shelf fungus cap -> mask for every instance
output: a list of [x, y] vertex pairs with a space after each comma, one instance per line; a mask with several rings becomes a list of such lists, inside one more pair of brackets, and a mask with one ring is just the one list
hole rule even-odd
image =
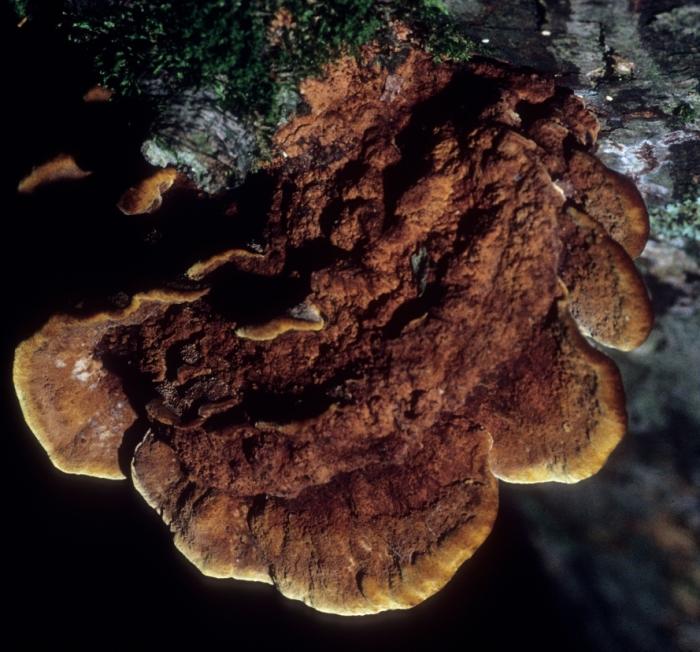
[[185, 275], [192, 280], [199, 281], [218, 270], [222, 267], [229, 264], [237, 264], [241, 267], [245, 267], [246, 262], [263, 260], [265, 255], [242, 248], [233, 248], [213, 255], [208, 258], [198, 261], [190, 266], [186, 271]]
[[552, 481], [574, 483], [589, 477], [598, 472], [625, 433], [627, 425], [624, 391], [620, 374], [614, 362], [586, 341], [569, 313], [569, 296], [562, 283], [560, 296], [553, 308], [553, 318], [544, 322], [537, 338], [527, 350], [511, 362], [510, 386], [481, 406], [481, 417], [495, 438], [490, 460], [492, 472], [500, 479], [515, 483], [534, 483]]
[[[132, 466], [133, 485], [171, 528], [177, 548], [206, 575], [258, 581], [274, 584], [286, 597], [303, 601], [317, 610], [344, 615], [359, 615], [415, 606], [442, 588], [488, 536], [496, 516], [498, 503], [496, 480], [488, 468], [489, 435], [483, 431], [465, 437], [456, 424], [440, 433], [445, 445], [416, 459], [414, 465], [394, 469], [368, 468], [341, 476], [298, 497], [284, 499], [269, 495], [243, 496], [206, 485], [190, 475], [173, 447], [150, 432], [136, 450]], [[428, 488], [440, 489], [427, 501]], [[398, 504], [396, 491], [403, 496]]]
[[43, 187], [58, 182], [80, 180], [91, 175], [90, 171], [85, 170], [80, 167], [73, 156], [65, 153], [62, 153], [49, 160], [37, 166], [26, 176], [19, 182], [17, 190], [21, 194], [30, 194]]
[[86, 91], [82, 98], [85, 103], [102, 103], [110, 101], [114, 97], [114, 92], [109, 88], [99, 85], [94, 85]]
[[574, 149], [569, 160], [566, 178], [573, 188], [573, 199], [580, 203], [588, 215], [594, 219], [606, 230], [610, 237], [621, 245], [630, 257], [634, 258], [640, 255], [648, 239], [650, 230], [648, 213], [643, 198], [632, 180], [625, 176], [607, 167], [590, 153]]
[[128, 307], [112, 312], [103, 312], [87, 317], [55, 315], [35, 334], [20, 344], [14, 353], [13, 381], [25, 420], [57, 468], [66, 472], [116, 479], [125, 477], [119, 465], [118, 451], [126, 431], [136, 419], [136, 414], [122, 386], [122, 381], [105, 367], [96, 353], [96, 348], [104, 334], [114, 327], [138, 323], [150, 315], [164, 312], [171, 304], [196, 300], [203, 292], [187, 293], [156, 291], [134, 296]]
[[570, 293], [569, 306], [572, 315], [583, 333], [604, 345], [622, 350], [631, 350], [641, 345], [649, 335], [653, 324], [653, 311], [644, 283], [632, 260], [621, 245], [608, 235], [598, 222], [582, 211], [569, 206], [561, 219], [561, 234], [563, 249], [560, 265], [561, 276]]
[[178, 171], [174, 168], [163, 168], [154, 172], [126, 191], [119, 200], [117, 206], [121, 212], [127, 215], [137, 215], [153, 213], [159, 209], [163, 200], [163, 194], [171, 188], [178, 178]]
[[303, 332], [314, 332], [319, 331], [323, 328], [325, 323], [319, 311], [315, 306], [308, 304], [301, 304], [292, 308], [284, 315], [276, 317], [266, 322], [238, 327], [235, 332], [238, 337], [255, 341], [267, 341], [272, 340], [290, 331]]

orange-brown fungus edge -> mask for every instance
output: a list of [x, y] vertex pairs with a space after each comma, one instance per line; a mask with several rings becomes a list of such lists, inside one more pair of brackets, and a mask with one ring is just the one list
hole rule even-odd
[[82, 169], [77, 163], [72, 155], [66, 154], [58, 154], [58, 155], [44, 163], [36, 167], [26, 176], [20, 181], [17, 188], [19, 193], [24, 194], [31, 194], [41, 187], [52, 184], [57, 182], [79, 180], [89, 176], [91, 172]]
[[162, 195], [170, 189], [178, 178], [178, 171], [173, 168], [163, 168], [156, 171], [125, 192], [119, 200], [117, 206], [121, 212], [127, 215], [139, 215], [155, 212], [161, 206], [163, 199]]

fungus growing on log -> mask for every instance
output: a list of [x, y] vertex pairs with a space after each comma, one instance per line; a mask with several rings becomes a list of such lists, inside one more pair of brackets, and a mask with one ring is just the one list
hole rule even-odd
[[80, 180], [90, 175], [90, 171], [83, 170], [78, 164], [73, 156], [68, 154], [60, 154], [47, 161], [37, 166], [26, 176], [19, 183], [17, 189], [19, 193], [26, 194], [30, 194], [42, 187], [55, 183], [65, 181], [73, 181]]
[[110, 101], [114, 94], [111, 90], [100, 85], [96, 85], [87, 90], [82, 99], [85, 103], [101, 103]]
[[157, 170], [124, 193], [118, 202], [117, 206], [121, 212], [127, 215], [140, 215], [154, 212], [160, 208], [162, 201], [162, 195], [170, 189], [176, 181], [178, 174], [174, 168], [164, 168]]
[[[270, 188], [261, 253], [253, 253], [231, 242], [182, 272], [199, 294], [135, 297], [129, 310], [87, 319], [56, 317], [16, 351], [15, 383], [29, 425], [61, 469], [118, 477], [121, 436], [139, 414], [145, 434], [130, 455], [133, 485], [171, 528], [178, 548], [206, 575], [271, 582], [284, 594], [325, 612], [361, 614], [414, 606], [440, 589], [489, 534], [497, 511], [497, 478], [510, 482], [577, 481], [597, 472], [626, 430], [623, 387], [615, 364], [581, 335], [624, 350], [641, 344], [652, 324], [648, 296], [629, 256], [641, 251], [648, 228], [643, 202], [631, 183], [604, 167], [590, 153], [597, 134], [597, 120], [582, 102], [544, 77], [481, 60], [465, 65], [437, 64], [427, 55], [412, 50], [391, 71], [374, 63], [371, 50], [362, 61], [346, 58], [300, 88], [309, 109], [275, 134], [280, 156], [263, 172]], [[235, 220], [246, 220], [246, 211], [228, 207]]]

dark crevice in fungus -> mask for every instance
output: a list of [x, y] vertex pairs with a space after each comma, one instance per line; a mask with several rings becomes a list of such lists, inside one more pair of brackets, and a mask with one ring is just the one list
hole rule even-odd
[[388, 166], [384, 173], [384, 193], [385, 230], [395, 218], [396, 204], [404, 192], [430, 171], [429, 154], [438, 135], [433, 132], [436, 128], [449, 122], [453, 123], [456, 129], [467, 131], [472, 128], [478, 116], [497, 96], [498, 90], [492, 81], [476, 77], [465, 71], [456, 73], [450, 82], [436, 94], [413, 108], [411, 119], [395, 138], [395, 143], [401, 153], [400, 160], [392, 166]]
[[235, 269], [227, 270], [226, 279], [214, 286], [208, 296], [208, 300], [214, 312], [220, 315], [225, 319], [240, 324], [259, 323], [270, 319], [300, 303], [308, 296], [308, 286], [304, 279], [278, 276], [274, 277], [242, 273]]
[[347, 252], [329, 243], [326, 238], [318, 238], [305, 242], [302, 246], [286, 250], [286, 262], [284, 272], [288, 277], [294, 275], [302, 279], [308, 280], [313, 272], [323, 269], [343, 260], [347, 260], [351, 257]]
[[131, 426], [124, 431], [124, 435], [117, 452], [119, 468], [125, 477], [129, 476], [131, 463], [133, 459], [136, 448], [145, 436], [150, 426], [148, 420], [139, 417]]
[[400, 336], [402, 331], [409, 323], [426, 315], [431, 307], [439, 304], [446, 293], [446, 289], [436, 282], [428, 285], [420, 296], [408, 300], [400, 305], [393, 313], [388, 322], [383, 328], [383, 336], [389, 340], [394, 339]]
[[221, 411], [206, 418], [201, 425], [202, 429], [206, 432], [214, 432], [226, 428], [243, 424], [248, 423], [248, 413], [243, 403], [239, 403], [234, 406]]

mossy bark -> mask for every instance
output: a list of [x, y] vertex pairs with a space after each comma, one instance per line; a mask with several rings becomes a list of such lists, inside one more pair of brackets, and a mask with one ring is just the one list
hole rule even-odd
[[594, 107], [602, 123], [599, 153], [610, 166], [634, 178], [651, 209], [688, 200], [689, 195], [698, 194], [700, 162], [700, 4], [683, 0], [511, 0], [507, 11], [496, 0], [447, 0], [447, 4], [470, 35], [479, 40], [489, 39], [485, 47], [493, 56], [555, 74], [563, 84], [572, 87]]

